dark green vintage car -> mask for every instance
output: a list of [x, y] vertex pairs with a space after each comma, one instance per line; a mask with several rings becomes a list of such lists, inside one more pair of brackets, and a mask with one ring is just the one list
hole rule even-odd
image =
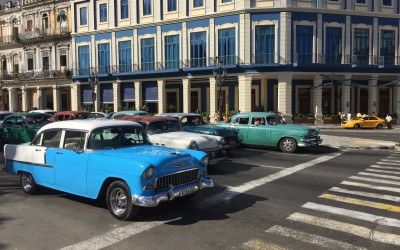
[[279, 147], [283, 152], [292, 153], [299, 147], [307, 147], [321, 144], [322, 141], [319, 136], [319, 129], [300, 125], [287, 124], [283, 123], [281, 118], [276, 113], [264, 112], [243, 112], [245, 113], [240, 113], [233, 116], [230, 123], [219, 123], [216, 125], [221, 126], [235, 128], [239, 129], [239, 138], [244, 145], [266, 146]]
[[54, 117], [51, 115], [43, 113], [28, 113], [22, 114], [15, 114], [7, 116], [3, 122], [0, 128], [0, 144], [1, 148], [4, 144], [18, 144], [26, 142], [30, 142], [36, 134], [37, 131], [44, 125], [54, 121]]

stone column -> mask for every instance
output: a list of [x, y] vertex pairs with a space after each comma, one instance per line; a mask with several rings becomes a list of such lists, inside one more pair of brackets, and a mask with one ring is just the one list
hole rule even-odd
[[315, 117], [315, 124], [320, 125], [318, 124], [323, 124], [322, 115], [322, 82], [323, 78], [320, 76], [318, 75], [314, 77], [313, 87], [314, 87], [312, 92], [313, 96], [313, 104], [312, 109], [313, 107], [313, 113]]
[[341, 86], [341, 111], [346, 113], [346, 114], [350, 112], [351, 103], [349, 102], [351, 101], [350, 94], [350, 86], [351, 80], [347, 80], [349, 81], [345, 81]]
[[28, 111], [27, 108], [28, 110], [27, 103], [27, 92], [26, 87], [22, 87], [21, 89], [22, 95], [22, 107], [20, 111], [26, 112]]
[[56, 60], [56, 46], [54, 45], [52, 45], [50, 54], [51, 56], [51, 63], [50, 61], [51, 66], [51, 70], [55, 70], [60, 68], [55, 67], [58, 66]]
[[261, 81], [261, 104], [263, 107], [263, 111], [267, 111], [267, 80], [266, 78], [262, 78]]
[[81, 97], [80, 93], [81, 87], [80, 89], [80, 84], [79, 82], [75, 82], [71, 84], [71, 107], [72, 111], [77, 111], [80, 109], [81, 105]]
[[15, 104], [16, 99], [15, 94], [15, 89], [13, 88], [8, 88], [9, 102], [9, 111], [15, 112], [16, 110], [17, 112], [16, 102]]
[[61, 100], [60, 95], [60, 88], [57, 86], [53, 86], [52, 90], [53, 92], [53, 109], [56, 111], [61, 111], [61, 108], [60, 103], [61, 105], [60, 98]]
[[398, 86], [399, 82], [400, 81], [397, 81], [394, 86], [393, 89], [394, 93], [393, 98], [393, 109], [392, 113], [396, 113], [398, 118], [397, 119], [397, 124], [400, 124], [400, 91], [400, 87]]
[[214, 115], [217, 110], [218, 110], [217, 103], [217, 98], [218, 100], [217, 93], [217, 83], [215, 78], [214, 77], [210, 77], [209, 79], [210, 83], [209, 95], [210, 97], [210, 121], [213, 122], [214, 122]]
[[279, 62], [285, 64], [290, 64], [292, 60], [291, 59], [291, 47], [292, 45], [291, 40], [292, 28], [291, 12], [281, 12], [280, 15], [281, 22], [280, 35], [280, 40], [281, 38], [280, 45], [280, 55], [286, 60], [282, 62]]
[[283, 117], [287, 123], [292, 123], [292, 74], [290, 73], [281, 73], [278, 77], [278, 109], [283, 115]]
[[142, 106], [142, 82], [141, 82], [137, 81], [139, 82], [134, 82], [135, 87], [134, 92], [135, 90], [135, 109], [139, 111]]
[[113, 83], [113, 98], [114, 112], [118, 112], [118, 108], [120, 103], [120, 87], [121, 81], [117, 80], [117, 81]]
[[252, 77], [249, 75], [240, 75], [238, 76], [239, 86], [239, 110], [242, 112], [250, 112], [251, 110], [251, 87]]
[[158, 113], [165, 113], [166, 108], [164, 107], [166, 106], [165, 101], [165, 81], [163, 80], [159, 80], [157, 81], [158, 85]]
[[191, 112], [191, 79], [184, 79], [182, 80], [183, 86], [183, 111], [184, 113], [188, 113]]
[[372, 112], [376, 112], [374, 113], [377, 114], [378, 106], [377, 99], [378, 93], [377, 80], [378, 79], [373, 77], [373, 79], [369, 80], [368, 85], [368, 114], [371, 114]]
[[[44, 104], [43, 106], [44, 101], [43, 99], [44, 97], [43, 92], [43, 88], [39, 87], [37, 87], [37, 109], [45, 109]], [[53, 97], [53, 102], [55, 98], [56, 97]]]

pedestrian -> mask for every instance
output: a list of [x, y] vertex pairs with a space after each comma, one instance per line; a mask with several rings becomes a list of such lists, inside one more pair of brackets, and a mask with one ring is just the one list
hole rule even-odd
[[392, 129], [391, 120], [392, 122], [392, 118], [388, 113], [385, 119], [386, 120], [388, 129]]
[[219, 111], [215, 111], [214, 116], [214, 123], [218, 123], [219, 121]]
[[339, 122], [339, 126], [343, 123], [342, 112], [339, 111], [338, 114]]
[[362, 115], [359, 111], [357, 114], [357, 118], [361, 118], [362, 116]]
[[347, 114], [347, 120], [350, 121], [351, 120], [351, 116], [352, 116], [350, 112]]
[[376, 112], [372, 112], [371, 116], [376, 116], [375, 113]]

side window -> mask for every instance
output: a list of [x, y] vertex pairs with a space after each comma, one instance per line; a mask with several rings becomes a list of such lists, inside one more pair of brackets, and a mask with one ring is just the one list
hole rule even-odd
[[50, 130], [52, 131], [47, 131], [43, 133], [43, 141], [42, 145], [49, 148], [58, 148], [60, 144], [62, 130]]
[[13, 118], [10, 118], [4, 121], [3, 124], [3, 125], [7, 125], [10, 126], [14, 125], [15, 121], [15, 117], [11, 117]]
[[267, 117], [267, 124], [270, 125], [275, 125], [279, 123], [277, 117], [273, 116], [269, 116], [271, 117]]
[[77, 147], [82, 150], [84, 148], [84, 144], [86, 135], [86, 132], [80, 131], [66, 131], [65, 134], [65, 138], [63, 148], [72, 150], [76, 150]]
[[252, 120], [251, 124], [256, 126], [265, 125], [265, 121], [264, 117], [253, 117]]
[[369, 117], [369, 120], [374, 121], [379, 120], [375, 117]]
[[245, 116], [247, 117], [244, 116], [242, 117], [240, 117], [238, 123], [239, 124], [247, 125], [249, 121], [249, 117]]
[[15, 126], [16, 125], [17, 125], [21, 126], [25, 124], [24, 120], [25, 119], [21, 117], [17, 117], [16, 120]]
[[32, 145], [40, 146], [41, 145], [42, 133], [40, 136], [36, 137], [36, 138], [32, 143]]

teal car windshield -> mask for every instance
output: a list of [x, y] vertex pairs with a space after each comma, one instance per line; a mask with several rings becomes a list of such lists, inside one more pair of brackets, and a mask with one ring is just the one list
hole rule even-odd
[[113, 127], [109, 127], [101, 128], [95, 130], [90, 134], [88, 144], [88, 149], [99, 150], [108, 149], [112, 148], [112, 149], [130, 146], [139, 145], [146, 145], [150, 143], [147, 136], [142, 127], [137, 127], [128, 126], [122, 127]]
[[204, 124], [203, 120], [201, 116], [186, 116], [181, 119], [181, 123], [183, 127], [184, 126], [199, 125]]
[[181, 131], [181, 128], [178, 120], [173, 120], [175, 121], [158, 121], [150, 123], [147, 128], [147, 133], [150, 134], [157, 134], [171, 132]]

